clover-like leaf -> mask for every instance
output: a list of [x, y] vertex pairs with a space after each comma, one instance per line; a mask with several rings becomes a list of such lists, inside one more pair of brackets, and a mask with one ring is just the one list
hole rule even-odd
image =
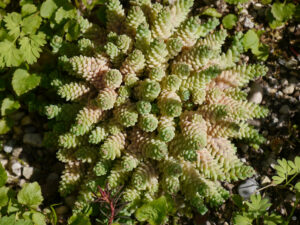
[[2, 102], [1, 108], [1, 112], [2, 116], [8, 115], [14, 112], [18, 109], [20, 108], [20, 104], [19, 101], [15, 100], [11, 97], [9, 97], [5, 98]]
[[19, 96], [31, 90], [37, 86], [39, 85], [41, 78], [39, 75], [35, 74], [29, 74], [27, 70], [21, 69], [17, 69], [14, 73], [12, 81], [12, 84], [13, 88], [17, 95], [19, 95]]
[[19, 192], [17, 196], [18, 201], [19, 203], [27, 206], [32, 208], [36, 208], [42, 203], [43, 199], [41, 192], [41, 189], [38, 183], [36, 182], [32, 183], [26, 183]]
[[247, 49], [258, 48], [259, 42], [259, 38], [256, 32], [252, 29], [248, 31], [247, 32], [244, 36], [243, 35], [242, 41], [245, 51], [249, 50]]
[[0, 186], [1, 188], [4, 184], [5, 185], [7, 178], [7, 174], [1, 163], [0, 164]]
[[46, 18], [50, 18], [56, 10], [58, 6], [56, 4], [54, 0], [46, 0], [46, 2], [45, 0], [41, 6], [40, 13], [42, 17]]
[[5, 27], [7, 28], [9, 35], [13, 36], [15, 38], [19, 36], [20, 32], [20, 27], [22, 19], [21, 15], [19, 13], [13, 12], [14, 13], [10, 13], [6, 16], [4, 18], [5, 23]]
[[271, 10], [273, 16], [279, 21], [284, 22], [290, 19], [294, 13], [296, 6], [292, 3], [290, 3], [286, 4], [284, 3], [277, 2], [273, 4]]
[[263, 215], [271, 205], [269, 202], [269, 200], [265, 198], [263, 199], [262, 199], [260, 194], [252, 194], [250, 198], [251, 202], [248, 202], [247, 200], [246, 204], [248, 207], [248, 212], [254, 216], [255, 217]]
[[14, 66], [18, 66], [20, 65], [22, 61], [21, 52], [16, 46], [14, 42], [7, 39], [6, 39], [0, 42], [0, 57], [6, 65], [8, 67]]
[[272, 215], [268, 215], [264, 216], [264, 225], [277, 225], [282, 223], [283, 221], [282, 217], [281, 216], [274, 213], [270, 214]]
[[13, 121], [7, 118], [3, 118], [1, 119], [0, 120], [0, 134], [4, 134], [10, 131], [10, 130], [13, 125]]
[[232, 29], [236, 24], [237, 20], [237, 16], [233, 14], [229, 14], [227, 15], [223, 18], [222, 23], [226, 29]]
[[234, 216], [233, 220], [233, 224], [236, 225], [252, 225], [252, 222], [254, 220], [245, 213], [243, 214], [238, 214], [235, 216]]
[[9, 188], [7, 187], [1, 187], [0, 190], [0, 208], [6, 205], [7, 205], [9, 198], [8, 199], [8, 194], [7, 194], [9, 190]]
[[293, 175], [296, 171], [291, 167], [286, 159], [282, 159], [282, 160], [279, 159], [278, 161], [277, 159], [278, 165], [275, 166], [275, 171], [276, 169], [277, 176], [273, 176], [272, 178], [275, 184], [280, 184], [284, 181], [286, 180], [286, 182], [289, 175]]

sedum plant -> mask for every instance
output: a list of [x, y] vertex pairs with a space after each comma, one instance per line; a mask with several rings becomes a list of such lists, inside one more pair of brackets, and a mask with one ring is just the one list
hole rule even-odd
[[243, 49], [240, 33], [231, 38], [231, 46], [223, 46], [227, 35], [226, 30], [218, 30], [219, 21], [215, 17], [204, 22], [190, 13], [194, 0], [178, 0], [168, 5], [153, 3], [149, 0], [131, 0], [129, 9], [125, 10], [119, 0], [107, 0], [106, 5], [106, 28], [89, 23], [87, 33], [94, 30], [93, 35], [83, 35], [76, 48], [64, 49], [58, 61], [63, 72], [56, 71], [50, 74], [49, 84], [64, 101], [60, 104], [50, 104], [45, 107], [45, 113], [50, 120], [49, 126], [53, 130], [45, 135], [45, 144], [58, 147], [57, 158], [65, 164], [59, 190], [63, 197], [78, 191], [78, 198], [74, 208], [74, 214], [79, 213], [93, 201], [93, 192], [97, 192], [97, 186], [108, 186], [112, 193], [122, 185], [124, 189], [121, 200], [128, 203], [123, 211], [127, 215], [133, 214], [139, 207], [164, 195], [178, 196], [184, 209], [192, 207], [203, 215], [209, 207], [217, 207], [227, 199], [230, 193], [221, 186], [222, 181], [236, 181], [254, 175], [254, 170], [239, 160], [236, 153], [237, 149], [231, 139], [243, 139], [255, 147], [265, 141], [254, 128], [247, 124], [248, 119], [265, 117], [268, 110], [248, 101], [246, 94], [242, 89], [251, 80], [266, 74], [267, 68], [261, 65], [246, 65], [238, 62]]

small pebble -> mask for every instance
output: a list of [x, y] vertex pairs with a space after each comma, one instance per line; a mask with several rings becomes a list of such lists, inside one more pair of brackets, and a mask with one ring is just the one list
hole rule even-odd
[[255, 83], [251, 86], [251, 90], [249, 95], [248, 98], [249, 101], [257, 104], [260, 104], [263, 98], [263, 90], [261, 86], [257, 83]]
[[59, 215], [63, 215], [67, 213], [68, 212], [68, 208], [65, 206], [59, 206], [59, 207], [55, 209], [56, 213]]
[[8, 160], [6, 159], [1, 159], [0, 162], [1, 163], [3, 168], [5, 168], [8, 163]]
[[30, 179], [33, 174], [34, 170], [34, 168], [32, 167], [24, 167], [23, 170], [23, 175], [26, 179]]
[[14, 164], [13, 162], [11, 169], [14, 174], [19, 177], [20, 175], [21, 177], [22, 171], [22, 166], [19, 162], [15, 162]]
[[267, 176], [263, 176], [261, 179], [261, 184], [264, 185], [271, 183], [271, 181], [269, 177]]
[[292, 216], [292, 220], [295, 221], [297, 221], [297, 217], [296, 216]]
[[20, 179], [18, 182], [18, 184], [21, 188], [26, 182], [26, 180], [25, 179]]
[[255, 193], [258, 188], [259, 187], [257, 182], [252, 178], [251, 178], [247, 180], [238, 187], [238, 191], [239, 195], [245, 199], [249, 199], [252, 194]]
[[15, 121], [19, 121], [22, 117], [23, 118], [25, 114], [26, 113], [22, 112], [19, 111], [9, 116]]
[[42, 147], [42, 136], [38, 133], [28, 133], [23, 136], [23, 143], [31, 145], [35, 147]]
[[25, 116], [21, 121], [21, 125], [23, 126], [31, 124], [32, 122], [31, 118], [29, 116]]
[[290, 113], [290, 109], [288, 105], [284, 105], [280, 108], [279, 112], [282, 114], [289, 114]]
[[7, 153], [11, 153], [13, 149], [13, 146], [9, 145], [4, 145], [3, 150]]
[[291, 84], [289, 85], [283, 89], [283, 92], [288, 95], [292, 94], [294, 92], [295, 86], [294, 84]]
[[14, 148], [13, 153], [12, 152], [13, 157], [18, 158], [22, 152], [23, 150], [23, 148], [21, 147], [16, 147], [18, 148]]
[[76, 197], [72, 195], [67, 197], [66, 196], [65, 201], [66, 205], [71, 208], [73, 207], [76, 200]]
[[252, 22], [250, 18], [246, 17], [244, 21], [244, 26], [248, 28], [253, 28], [254, 27], [254, 23]]

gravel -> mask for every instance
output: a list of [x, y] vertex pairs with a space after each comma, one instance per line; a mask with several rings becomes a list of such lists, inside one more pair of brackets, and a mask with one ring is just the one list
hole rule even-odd
[[11, 167], [11, 171], [17, 176], [20, 177], [22, 174], [22, 165], [18, 162], [14, 162]]
[[29, 180], [32, 176], [34, 171], [34, 168], [32, 167], [24, 167], [23, 169], [23, 173], [22, 173], [25, 178]]
[[23, 143], [31, 145], [35, 147], [42, 147], [42, 138], [41, 134], [37, 133], [28, 133], [23, 136]]

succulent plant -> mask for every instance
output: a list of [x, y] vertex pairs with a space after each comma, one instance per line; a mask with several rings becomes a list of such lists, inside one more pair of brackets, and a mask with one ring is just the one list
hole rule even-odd
[[77, 51], [60, 57], [60, 66], [64, 73], [53, 75], [51, 83], [58, 95], [65, 99], [65, 103], [47, 106], [45, 112], [52, 121], [53, 130], [47, 137], [54, 140], [57, 136], [59, 150], [57, 154], [59, 160], [65, 163], [65, 168], [60, 185], [60, 192], [64, 197], [78, 190], [79, 196], [73, 211], [78, 212], [91, 201], [99, 183], [107, 185], [112, 192], [120, 186], [124, 186], [122, 200], [129, 203], [124, 210], [131, 214], [144, 203], [158, 198], [166, 194], [184, 197], [186, 207], [192, 206], [201, 213], [205, 213], [208, 207], [215, 207], [223, 203], [230, 194], [220, 185], [222, 181], [234, 181], [251, 177], [255, 171], [236, 156], [237, 149], [231, 141], [233, 139], [243, 139], [256, 147], [265, 140], [254, 128], [247, 124], [248, 119], [266, 117], [268, 110], [256, 104], [247, 101], [247, 94], [241, 89], [251, 80], [266, 74], [267, 68], [261, 65], [246, 65], [239, 62], [242, 49], [239, 33], [229, 39], [230, 46], [224, 44], [227, 34], [226, 30], [215, 30], [220, 22], [215, 18], [202, 22], [190, 13], [194, 0], [179, 0], [167, 5], [153, 3], [149, 0], [130, 0], [130, 8], [126, 11], [118, 0], [108, 0], [106, 4], [106, 16], [107, 20], [105, 29], [91, 23], [89, 27], [94, 31], [94, 35], [86, 35], [78, 42]]

